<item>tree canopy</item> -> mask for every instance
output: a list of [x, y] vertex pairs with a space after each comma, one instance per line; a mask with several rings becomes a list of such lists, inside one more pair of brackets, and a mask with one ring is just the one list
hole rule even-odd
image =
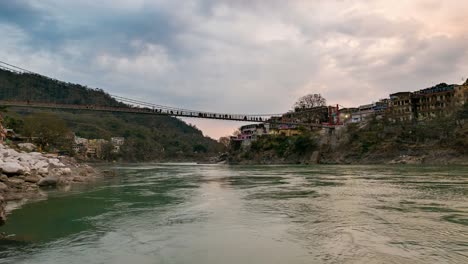
[[49, 113], [37, 113], [27, 116], [24, 120], [24, 135], [32, 139], [42, 148], [46, 149], [52, 147], [57, 147], [55, 148], [70, 150], [73, 138], [73, 135], [71, 131], [67, 126], [66, 122], [62, 119], [56, 115]]
[[322, 106], [326, 106], [326, 99], [319, 94], [310, 94], [303, 96], [298, 99], [298, 100], [294, 105], [294, 109], [296, 110], [301, 109], [305, 109]]

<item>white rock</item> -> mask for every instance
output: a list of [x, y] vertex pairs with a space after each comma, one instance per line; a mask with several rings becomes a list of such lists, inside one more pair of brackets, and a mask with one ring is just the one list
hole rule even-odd
[[5, 158], [4, 159], [4, 163], [13, 162], [13, 163], [17, 163], [18, 161], [16, 158], [12, 157], [7, 157]]
[[71, 173], [71, 169], [69, 168], [55, 168], [51, 170], [51, 172], [53, 175], [60, 176], [70, 175]]
[[22, 143], [18, 144], [18, 147], [22, 150], [29, 152], [33, 151], [38, 148], [37, 147], [37, 146], [31, 143]]
[[18, 163], [16, 162], [6, 162], [2, 164], [0, 168], [4, 174], [22, 174], [25, 172], [25, 168]]
[[71, 175], [72, 172], [70, 168], [61, 168], [62, 175]]
[[19, 153], [16, 151], [12, 149], [5, 149], [1, 152], [3, 152], [4, 157], [13, 157], [18, 156]]
[[47, 167], [45, 167], [37, 169], [37, 173], [42, 176], [44, 176], [48, 175], [49, 171]]
[[45, 161], [41, 160], [37, 162], [33, 165], [32, 169], [40, 170], [41, 169], [46, 168], [50, 165]]
[[58, 177], [50, 176], [49, 176], [45, 178], [40, 180], [37, 184], [37, 185], [42, 186], [53, 186], [57, 185], [58, 179]]
[[24, 169], [24, 173], [26, 174], [31, 172], [30, 165], [28, 162], [24, 162], [20, 161], [19, 163]]
[[56, 167], [65, 167], [65, 165], [59, 161], [59, 159], [54, 158], [50, 158], [48, 161], [50, 164]]

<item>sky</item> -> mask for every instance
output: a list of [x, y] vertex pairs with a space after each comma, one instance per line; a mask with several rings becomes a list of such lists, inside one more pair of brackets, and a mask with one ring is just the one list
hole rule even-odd
[[[290, 110], [297, 98], [310, 93], [321, 93], [330, 104], [338, 104], [349, 107], [374, 102], [394, 92], [419, 90], [440, 83], [462, 83], [468, 76], [468, 1], [452, 0], [422, 0], [400, 1], [374, 0], [363, 1], [351, 0], [218, 0], [147, 0], [82, 0], [78, 1], [52, 0], [0, 0], [0, 60], [58, 79], [104, 89], [109, 93], [169, 106], [225, 113], [282, 113]], [[203, 131], [205, 135], [215, 138], [231, 134], [241, 123], [211, 120], [185, 119]]]

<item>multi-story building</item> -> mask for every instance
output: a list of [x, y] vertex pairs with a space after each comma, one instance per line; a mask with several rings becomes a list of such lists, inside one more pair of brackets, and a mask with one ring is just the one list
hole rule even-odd
[[357, 111], [353, 112], [351, 116], [351, 122], [353, 123], [357, 123], [363, 121], [372, 117], [381, 118], [384, 114], [387, 108], [388, 108], [389, 100], [387, 99], [383, 99], [379, 101], [371, 104], [362, 105], [357, 108]]
[[412, 102], [413, 92], [397, 92], [399, 93], [390, 94], [390, 100], [388, 109], [387, 113], [388, 113], [391, 120], [396, 121], [409, 121], [414, 119], [415, 114], [415, 110]]
[[344, 124], [351, 122], [352, 122], [352, 115], [360, 110], [359, 109], [359, 108], [352, 107], [350, 108], [343, 108], [339, 110], [339, 120]]
[[91, 158], [101, 158], [102, 156], [102, 152], [104, 144], [106, 144], [109, 142], [107, 140], [101, 139], [92, 139], [88, 141], [88, 146], [87, 150], [86, 155]]
[[242, 146], [245, 146], [250, 145], [251, 142], [255, 140], [260, 136], [264, 135], [268, 135], [270, 130], [269, 125], [270, 124], [249, 124], [251, 125], [247, 125], [240, 127], [239, 132], [239, 134], [230, 138], [232, 142], [240, 142]]
[[123, 137], [112, 137], [111, 139], [111, 143], [113, 147], [113, 148], [112, 152], [116, 153], [120, 152], [120, 148], [124, 145], [125, 141], [125, 138]]
[[454, 88], [454, 101], [456, 106], [461, 106], [468, 102], [468, 80], [462, 85], [456, 85]]
[[448, 85], [444, 83], [435, 86], [417, 91], [413, 94], [411, 102], [413, 106], [414, 111], [414, 115], [417, 119], [422, 120], [436, 117], [442, 115], [446, 115], [454, 111], [455, 103], [454, 97], [455, 93], [455, 85]]
[[414, 92], [401, 92], [390, 95], [390, 99], [389, 108], [387, 112], [391, 120], [398, 121], [423, 120], [447, 115], [456, 111], [458, 106], [462, 105], [468, 101], [468, 86], [466, 83], [463, 85], [450, 85], [442, 83], [435, 86]]
[[352, 117], [351, 122], [354, 123], [358, 123], [365, 120], [366, 119], [373, 114], [373, 104], [365, 104], [367, 105], [363, 105], [359, 106], [357, 111], [353, 113], [352, 112]]
[[88, 148], [88, 139], [79, 137], [75, 135], [74, 140], [73, 149], [74, 153], [84, 156], [85, 156]]

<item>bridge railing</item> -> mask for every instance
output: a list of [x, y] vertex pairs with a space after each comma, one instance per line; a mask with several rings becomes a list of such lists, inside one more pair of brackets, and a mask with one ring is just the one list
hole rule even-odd
[[286, 122], [262, 116], [256, 116], [233, 114], [210, 113], [197, 111], [184, 111], [164, 109], [157, 109], [137, 107], [108, 106], [90, 105], [77, 105], [71, 104], [49, 103], [25, 101], [0, 101], [0, 106], [22, 107], [35, 108], [60, 109], [71, 110], [80, 110], [99, 111], [112, 112], [133, 113], [146, 114], [161, 115], [192, 118], [215, 119], [222, 120], [239, 121], [257, 123], [283, 124], [294, 125], [300, 125], [318, 127], [323, 127], [319, 124], [311, 124], [295, 122], [290, 121]]

